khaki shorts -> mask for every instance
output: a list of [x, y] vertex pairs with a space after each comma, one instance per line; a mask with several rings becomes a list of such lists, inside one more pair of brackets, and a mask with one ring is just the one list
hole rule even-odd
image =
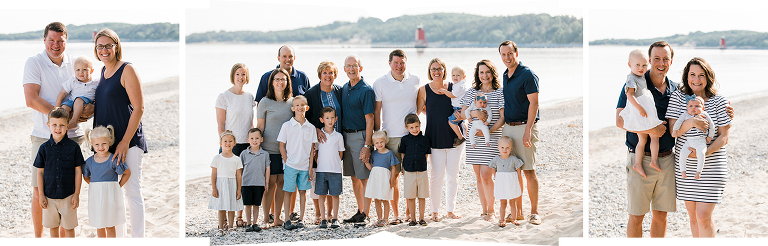
[[[38, 151], [41, 145], [48, 141], [48, 138], [42, 138], [34, 136], [30, 136], [31, 142], [31, 161], [30, 165], [31, 177], [31, 187], [38, 187], [37, 180], [37, 176], [38, 168], [34, 167], [34, 162], [37, 156]], [[85, 138], [83, 135], [78, 137], [70, 138], [76, 142], [80, 145], [84, 142]]]
[[404, 197], [407, 199], [425, 198], [429, 197], [429, 180], [427, 171], [417, 172], [411, 172], [405, 171], [403, 176], [404, 186]]
[[628, 198], [627, 210], [630, 215], [643, 215], [647, 213], [651, 210], [670, 212], [676, 212], [675, 167], [673, 154], [663, 157], [658, 157], [658, 164], [663, 172], [659, 172], [649, 166], [650, 160], [650, 156], [643, 156], [643, 168], [648, 178], [643, 177], [632, 168], [635, 162], [635, 154], [628, 152], [626, 169], [627, 171], [627, 184]]
[[394, 167], [397, 173], [400, 173], [402, 170], [402, 162], [401, 155], [399, 152], [399, 148], [401, 141], [401, 137], [389, 137], [387, 143], [386, 148], [393, 152], [398, 160], [399, 163], [395, 166]]
[[43, 226], [46, 228], [55, 228], [60, 226], [67, 230], [73, 229], [78, 226], [77, 213], [77, 209], [72, 209], [71, 201], [73, 194], [63, 199], [47, 199], [47, 209], [43, 209]]
[[503, 127], [502, 134], [503, 136], [507, 136], [511, 138], [513, 143], [513, 155], [523, 160], [524, 164], [521, 168], [523, 170], [534, 170], [534, 166], [536, 165], [536, 159], [535, 155], [536, 149], [536, 145], [539, 141], [537, 124], [533, 124], [531, 131], [531, 147], [529, 148], [524, 146], [522, 139], [525, 132], [526, 125], [522, 125], [514, 126], [506, 125]]

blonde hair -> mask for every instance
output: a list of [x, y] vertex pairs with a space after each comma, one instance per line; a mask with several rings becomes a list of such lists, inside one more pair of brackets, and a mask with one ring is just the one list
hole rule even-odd
[[633, 57], [638, 57], [638, 56], [643, 59], [647, 61], [648, 59], [648, 58], [644, 52], [642, 50], [638, 49], [635, 49], [631, 51], [628, 57], [628, 60], [630, 60], [630, 63]]
[[114, 144], [115, 139], [114, 134], [114, 130], [113, 126], [109, 125], [105, 127], [103, 126], [98, 126], [92, 130], [87, 130], [85, 134], [86, 134], [86, 140], [88, 145], [92, 145], [93, 140], [92, 139], [105, 137], [108, 139], [108, 143], [110, 146]]
[[334, 79], [337, 77], [338, 73], [338, 69], [334, 63], [330, 61], [326, 60], [322, 62], [321, 62], [318, 67], [317, 70], [318, 78], [320, 78], [323, 71], [328, 68], [332, 68], [331, 69], [333, 73]]
[[220, 134], [220, 140], [219, 140], [221, 144], [222, 138], [223, 140], [223, 137], [228, 135], [232, 136], [235, 140], [236, 142], [236, 138], [235, 136], [231, 130], [226, 130]]
[[74, 64], [83, 64], [87, 66], [89, 68], [93, 68], [92, 62], [91, 60], [84, 56], [80, 56], [74, 60]]
[[101, 61], [101, 59], [96, 48], [96, 41], [101, 37], [107, 37], [111, 39], [116, 45], [113, 49], [114, 49], [115, 55], [116, 60], [119, 61], [122, 59], [122, 47], [118, 36], [113, 30], [105, 28], [98, 32], [94, 38], [94, 48], [93, 50], [97, 60]]
[[372, 135], [371, 139], [384, 139], [385, 143], [385, 146], [388, 142], [388, 132], [385, 130], [378, 130], [380, 131], [375, 131]]
[[451, 72], [454, 73], [452, 72], [458, 71], [463, 75], [465, 75], [465, 71], [463, 67], [461, 66], [456, 66], [452, 68]]
[[510, 143], [511, 146], [513, 142], [512, 139], [508, 136], [503, 136], [501, 137], [497, 140], [497, 144], [499, 144], [503, 142], [506, 142]]
[[235, 64], [234, 64], [231, 70], [230, 76], [230, 80], [233, 85], [235, 84], [235, 80], [234, 77], [236, 73], [236, 72], [239, 68], [243, 68], [245, 71], [245, 75], [246, 79], [245, 80], [245, 84], [248, 84], [249, 82], [250, 77], [249, 76], [249, 70], [245, 64], [243, 63], [237, 63]]

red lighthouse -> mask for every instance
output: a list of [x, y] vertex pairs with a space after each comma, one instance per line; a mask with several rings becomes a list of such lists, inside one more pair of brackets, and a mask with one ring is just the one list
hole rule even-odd
[[723, 38], [721, 38], [719, 43], [719, 47], [720, 49], [724, 49], [728, 48], [726, 46], [725, 39]]
[[421, 25], [418, 25], [415, 33], [415, 48], [426, 48], [427, 46], [427, 40], [426, 42], [423, 26], [423, 24], [419, 24]]

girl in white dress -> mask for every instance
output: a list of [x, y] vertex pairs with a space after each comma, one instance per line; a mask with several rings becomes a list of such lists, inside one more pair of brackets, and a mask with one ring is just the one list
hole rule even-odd
[[[88, 197], [89, 195], [88, 205], [89, 225], [97, 228], [97, 236], [101, 238], [108, 237], [112, 238], [116, 237], [115, 225], [125, 224], [125, 207], [121, 187], [127, 182], [131, 175], [131, 173], [124, 161], [117, 164], [109, 150], [114, 141], [114, 130], [111, 125], [106, 127], [99, 126], [91, 131], [86, 132], [86, 137], [95, 152], [95, 154], [86, 160], [86, 164], [83, 168], [83, 175], [84, 179], [89, 185]], [[122, 175], [119, 181], [118, 180], [118, 175]]]
[[371, 155], [370, 162], [365, 164], [371, 171], [365, 191], [365, 197], [374, 199], [375, 203], [375, 209], [377, 212], [378, 221], [375, 225], [379, 227], [385, 226], [389, 220], [389, 213], [390, 207], [389, 201], [393, 199], [393, 189], [396, 184], [396, 169], [391, 167], [400, 163], [393, 152], [386, 148], [388, 137], [386, 130], [381, 131], [376, 131], [372, 136], [372, 141], [376, 149]]
[[212, 186], [212, 195], [209, 202], [208, 209], [218, 210], [218, 218], [219, 222], [218, 231], [214, 236], [223, 236], [225, 232], [224, 229], [228, 229], [229, 234], [234, 231], [234, 223], [227, 223], [227, 221], [234, 221], [235, 211], [239, 211], [245, 209], [241, 197], [241, 192], [242, 174], [243, 166], [240, 158], [231, 151], [235, 145], [236, 141], [234, 134], [229, 130], [225, 130], [220, 136], [220, 145], [223, 152], [215, 156], [211, 164], [212, 172], [211, 176]]
[[[623, 119], [625, 130], [633, 132], [645, 131], [653, 128], [663, 123], [658, 117], [653, 97], [647, 87], [647, 83], [644, 75], [648, 67], [648, 58], [640, 49], [635, 49], [630, 53], [628, 65], [631, 69], [631, 73], [627, 76], [627, 80], [624, 87], [627, 99], [626, 107], [619, 114]], [[649, 134], [637, 133], [638, 137], [638, 142], [635, 151], [635, 161], [632, 168], [644, 177], [647, 177], [642, 167], [642, 160], [645, 154], [645, 147]], [[651, 137], [651, 142], [650, 146], [651, 158], [650, 166], [657, 171], [661, 171], [657, 161], [659, 146], [659, 138]]]
[[[514, 218], [517, 213], [515, 204], [515, 200], [521, 198], [522, 190], [519, 183], [518, 172], [520, 172], [519, 168], [523, 166], [523, 161], [515, 156], [511, 155], [513, 147], [512, 139], [507, 136], [503, 136], [498, 139], [497, 144], [500, 155], [493, 158], [487, 165], [494, 170], [495, 181], [494, 186], [494, 196], [500, 200], [499, 219], [499, 227], [505, 227], [508, 220], [515, 225], [520, 225]], [[509, 203], [510, 211], [510, 216], [506, 218], [506, 207]]]

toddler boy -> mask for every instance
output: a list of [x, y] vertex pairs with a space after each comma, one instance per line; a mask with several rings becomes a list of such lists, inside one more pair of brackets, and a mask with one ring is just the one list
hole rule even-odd
[[460, 66], [457, 66], [452, 69], [452, 78], [453, 84], [451, 92], [446, 89], [441, 89], [438, 91], [451, 98], [451, 102], [454, 112], [448, 119], [449, 121], [449, 125], [455, 133], [457, 137], [454, 141], [453, 147], [457, 146], [461, 144], [466, 140], [460, 130], [459, 125], [462, 121], [456, 119], [455, 113], [459, 111], [462, 109], [461, 100], [464, 96], [468, 89], [468, 85], [465, 79], [466, 77], [464, 69]]
[[[68, 126], [68, 130], [77, 127], [77, 124], [85, 105], [92, 103], [95, 96], [95, 90], [99, 83], [99, 80], [92, 80], [91, 76], [94, 70], [91, 62], [88, 58], [81, 56], [74, 60], [75, 78], [65, 81], [62, 85], [63, 89], [59, 94], [55, 103], [55, 107], [61, 107], [71, 114], [70, 120]], [[67, 101], [63, 101], [66, 97]]]

